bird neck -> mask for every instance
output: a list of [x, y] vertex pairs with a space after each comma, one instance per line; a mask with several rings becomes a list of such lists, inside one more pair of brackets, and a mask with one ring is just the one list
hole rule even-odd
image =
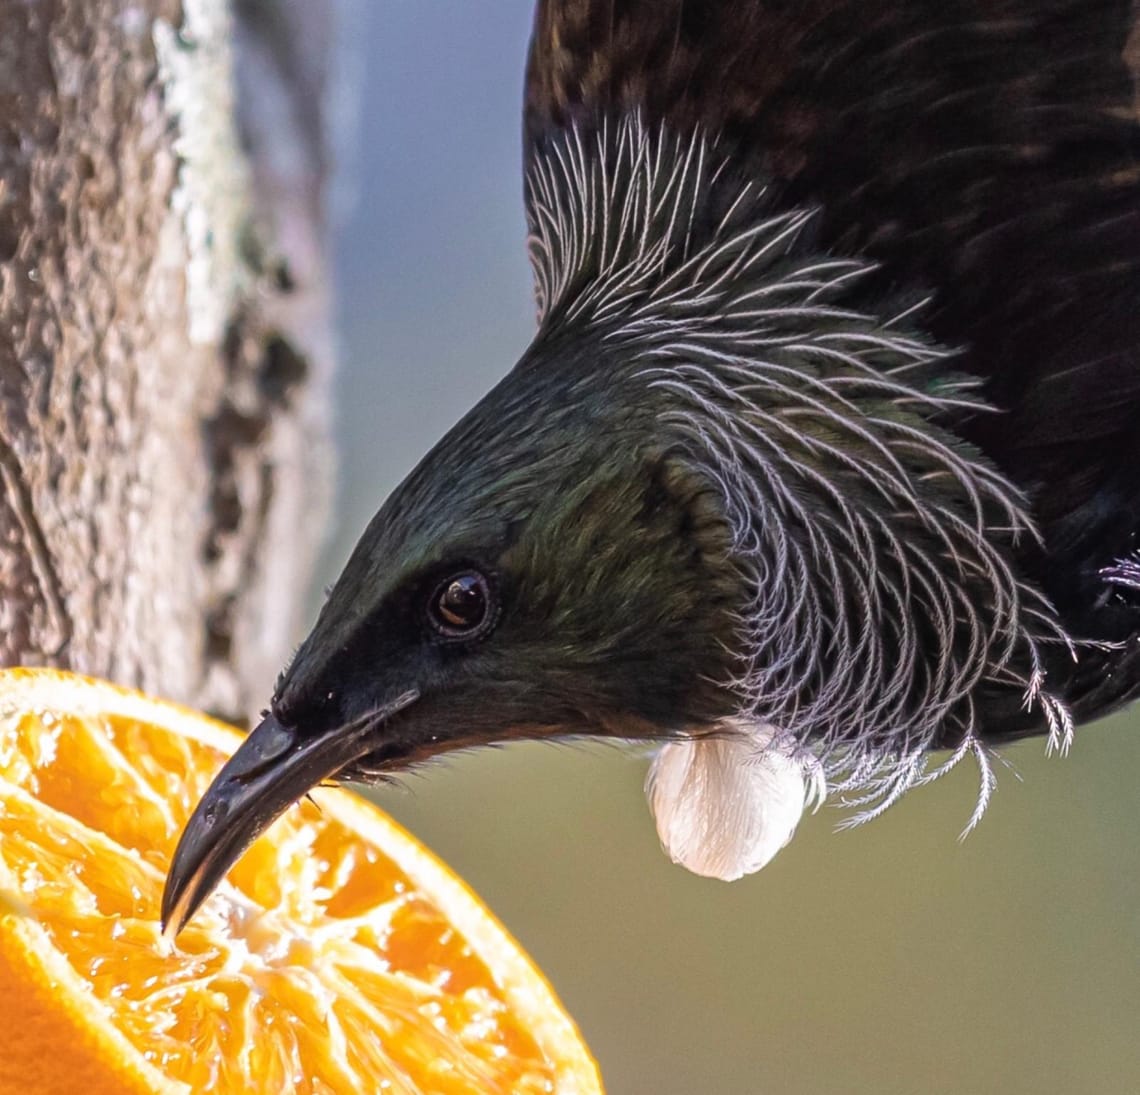
[[589, 361], [624, 406], [651, 407], [654, 422], [720, 490], [743, 590], [738, 640], [742, 672], [730, 685], [738, 693], [739, 717], [788, 734], [818, 757], [831, 787], [848, 785], [886, 804], [922, 776], [930, 748], [951, 746], [987, 765], [975, 717], [979, 691], [1008, 692], [1012, 703], [1033, 703], [1060, 745], [1072, 728], [1064, 707], [1043, 689], [1046, 646], [1066, 648], [1067, 639], [1044, 596], [1016, 576], [1014, 541], [1036, 535], [1020, 492], [953, 430], [964, 417], [993, 413], [970, 379], [954, 371], [953, 355], [927, 338], [918, 324], [926, 301], [917, 293], [890, 299], [867, 291], [871, 262], [823, 253], [812, 238], [817, 209], [785, 206], [763, 176], [700, 130], [683, 135], [648, 125], [636, 114], [560, 131], [536, 149], [525, 186], [541, 332], [525, 367], [540, 370], [571, 339], [577, 362]]

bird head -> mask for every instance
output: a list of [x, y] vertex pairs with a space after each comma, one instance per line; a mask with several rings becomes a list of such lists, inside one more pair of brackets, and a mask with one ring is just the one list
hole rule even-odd
[[273, 718], [306, 734], [334, 734], [383, 712], [354, 771], [383, 771], [465, 745], [516, 738], [596, 732], [623, 737], [664, 736], [719, 714], [725, 705], [715, 684], [730, 674], [729, 650], [739, 578], [731, 563], [730, 536], [714, 487], [655, 427], [652, 410], [635, 411], [612, 385], [570, 390], [563, 367], [532, 354], [430, 452], [375, 516], [333, 589], [317, 623], [279, 682], [272, 706]]
[[733, 675], [735, 614], [742, 580], [732, 564], [729, 529], [715, 486], [655, 424], [655, 408], [628, 398], [611, 382], [594, 383], [567, 368], [561, 345], [536, 345], [511, 374], [445, 436], [390, 497], [370, 523], [323, 607], [315, 627], [280, 677], [269, 709], [199, 805], [172, 869], [164, 920], [180, 926], [250, 841], [299, 796], [328, 778], [372, 782], [446, 751], [514, 739], [591, 734], [630, 739], [667, 739], [710, 724], [730, 711], [723, 685]]

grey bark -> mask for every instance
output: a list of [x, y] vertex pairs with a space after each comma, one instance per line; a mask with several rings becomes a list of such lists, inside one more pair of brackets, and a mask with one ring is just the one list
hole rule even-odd
[[327, 399], [330, 352], [325, 285], [326, 88], [331, 0], [227, 3], [222, 0], [0, 0], [0, 664], [51, 664], [110, 678], [240, 719], [263, 700], [293, 638], [328, 497]]

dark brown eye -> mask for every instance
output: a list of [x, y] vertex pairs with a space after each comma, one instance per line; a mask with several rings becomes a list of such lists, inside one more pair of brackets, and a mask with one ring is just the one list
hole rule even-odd
[[428, 606], [429, 619], [435, 631], [445, 638], [472, 639], [484, 634], [493, 621], [493, 594], [487, 578], [479, 572], [472, 570], [455, 574], [436, 587]]

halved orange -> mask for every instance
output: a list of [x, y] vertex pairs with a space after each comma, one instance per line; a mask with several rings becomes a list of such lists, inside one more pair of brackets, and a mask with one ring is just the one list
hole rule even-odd
[[345, 791], [323, 789], [292, 810], [254, 845], [172, 947], [161, 938], [157, 915], [165, 870], [181, 827], [216, 770], [240, 740], [238, 733], [198, 714], [96, 681], [49, 671], [0, 671], [0, 1091], [37, 1095], [91, 1095], [205, 1092], [387, 1093], [391, 1095], [588, 1095], [601, 1091], [594, 1063], [551, 990], [514, 941], [461, 882], [410, 836], [367, 803]]

